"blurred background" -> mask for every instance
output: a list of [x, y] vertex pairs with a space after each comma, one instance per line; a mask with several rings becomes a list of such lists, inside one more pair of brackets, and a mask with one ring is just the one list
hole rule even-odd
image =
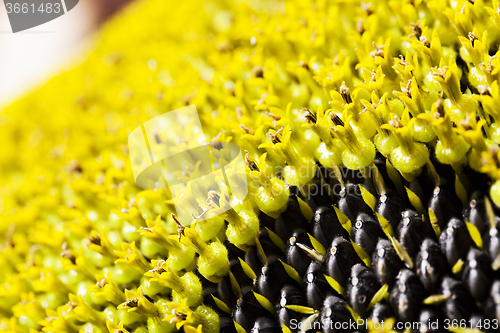
[[80, 0], [75, 8], [59, 18], [28, 30], [13, 34], [11, 28], [4, 4], [0, 0], [0, 107], [4, 106], [45, 81], [53, 74], [65, 68], [79, 59], [84, 59], [92, 42], [92, 35], [100, 26], [123, 6], [132, 0]]

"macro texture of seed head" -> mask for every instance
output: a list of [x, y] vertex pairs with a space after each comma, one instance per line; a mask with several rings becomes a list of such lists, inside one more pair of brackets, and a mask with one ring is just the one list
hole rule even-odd
[[[49, 332], [299, 332], [315, 326], [315, 331], [336, 332], [330, 323], [349, 324], [359, 319], [390, 323], [421, 322], [420, 332], [443, 331], [448, 319], [476, 330], [497, 331], [500, 318], [500, 59], [500, 5], [499, 1], [391, 0], [356, 1], [199, 0], [174, 2], [137, 0], [103, 28], [93, 52], [81, 64], [57, 77], [0, 112], [0, 213], [0, 332]], [[195, 104], [205, 132], [216, 148], [225, 142], [235, 143], [245, 152], [246, 169], [226, 171], [248, 174], [249, 190], [246, 200], [237, 200], [226, 193], [203, 192], [206, 201], [193, 208], [193, 218], [205, 213], [209, 218], [186, 227], [179, 225], [169, 189], [141, 189], [135, 184], [126, 140], [131, 131], [144, 122], [166, 112]], [[217, 216], [213, 214], [224, 202], [234, 207]], [[200, 171], [192, 164], [178, 178]], [[158, 142], [169, 133], [154, 133]], [[429, 324], [438, 321], [438, 330]]]

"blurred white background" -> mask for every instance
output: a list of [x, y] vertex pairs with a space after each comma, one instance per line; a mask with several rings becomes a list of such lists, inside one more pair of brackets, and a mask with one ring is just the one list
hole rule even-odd
[[52, 75], [85, 56], [91, 41], [92, 32], [113, 13], [129, 0], [81, 0], [76, 7], [64, 15], [54, 20], [22, 32], [12, 33], [3, 0], [0, 0], [0, 107], [13, 101], [31, 89], [44, 82]]

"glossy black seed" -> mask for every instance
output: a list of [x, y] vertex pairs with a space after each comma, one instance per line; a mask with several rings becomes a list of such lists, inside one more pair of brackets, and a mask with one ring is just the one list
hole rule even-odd
[[223, 333], [237, 333], [233, 320], [230, 316], [226, 315], [221, 315], [219, 316], [220, 328], [220, 332]]
[[266, 317], [259, 317], [255, 322], [254, 326], [250, 332], [253, 333], [281, 333], [282, 331], [276, 320]]
[[421, 304], [427, 294], [417, 275], [409, 269], [404, 269], [397, 275], [396, 283], [391, 290], [390, 297], [390, 304], [399, 321], [406, 322], [415, 322], [418, 318], [420, 312]]
[[445, 323], [441, 313], [436, 308], [428, 307], [422, 309], [419, 316], [420, 329], [419, 330], [420, 333], [429, 333], [446, 332], [443, 327]]
[[[374, 161], [374, 163], [377, 168], [380, 175], [381, 175], [384, 182], [385, 187], [388, 192], [395, 191], [397, 190], [396, 186], [392, 180], [389, 176], [386, 163], [386, 158], [379, 152], [377, 152]], [[371, 169], [370, 172], [372, 171]]]
[[472, 193], [478, 191], [484, 193], [488, 193], [490, 189], [491, 184], [491, 180], [488, 175], [484, 173], [480, 173], [476, 171], [471, 168], [464, 168], [462, 172], [459, 176], [461, 182], [464, 186], [467, 193]]
[[490, 319], [495, 320], [495, 319], [500, 321], [500, 280], [495, 280], [491, 286], [489, 296], [485, 303], [484, 310], [486, 316]]
[[263, 265], [257, 253], [257, 248], [254, 246], [249, 249], [244, 255], [244, 260], [252, 269], [255, 273], [257, 275]]
[[426, 239], [422, 244], [420, 251], [416, 257], [415, 264], [416, 272], [425, 288], [429, 293], [434, 294], [439, 290], [443, 277], [450, 273], [451, 269], [445, 256], [441, 251], [439, 245], [434, 241], [430, 239]]
[[[332, 186], [339, 186], [337, 180], [330, 177], [329, 172], [326, 168], [324, 168], [321, 164], [317, 163], [318, 166], [316, 175], [312, 182], [308, 184], [310, 190], [305, 200], [311, 207], [314, 210], [322, 206], [330, 206], [334, 203], [332, 199], [333, 195], [332, 190]], [[323, 178], [321, 175], [322, 172]]]
[[275, 224], [275, 219], [267, 215], [261, 211], [258, 216], [259, 220], [259, 223], [262, 229], [260, 231], [265, 230], [265, 227], [270, 228], [268, 229], [274, 230]]
[[404, 269], [405, 267], [404, 263], [400, 259], [395, 250], [392, 244], [389, 240], [380, 239], [377, 244], [376, 248], [372, 256], [372, 262], [371, 266], [374, 273], [380, 285], [388, 284], [389, 287], [392, 287], [400, 270]]
[[279, 299], [276, 303], [276, 317], [280, 325], [280, 327], [284, 325], [290, 328], [291, 320], [293, 320], [298, 323], [304, 315], [303, 315], [287, 308], [285, 306], [294, 305], [307, 306], [307, 300], [304, 292], [300, 289], [293, 285], [285, 285], [281, 290]]
[[276, 219], [274, 232], [283, 240], [288, 239], [292, 234], [294, 230], [301, 228], [308, 224], [308, 222], [303, 215], [298, 202], [297, 196], [291, 192], [287, 204], [287, 208], [285, 212], [282, 213], [280, 217]]
[[243, 285], [245, 286], [241, 286], [242, 293], [243, 295], [247, 293], [248, 292], [256, 290], [254, 289], [256, 288], [252, 285]]
[[440, 305], [445, 318], [452, 320], [467, 320], [472, 312], [475, 308], [475, 303], [473, 298], [467, 291], [462, 283], [462, 282], [450, 277], [445, 277], [442, 282], [440, 294], [444, 295], [448, 298]]
[[429, 202], [429, 208], [433, 210], [435, 214], [438, 221], [438, 224], [442, 230], [446, 227], [448, 221], [452, 218], [460, 218], [462, 215], [462, 202], [457, 196], [455, 192], [454, 186], [450, 184], [434, 187], [433, 195]]
[[[300, 193], [296, 195], [309, 206], [313, 212], [317, 209], [316, 199], [317, 200], [322, 201], [320, 197], [317, 195], [313, 195], [315, 194], [313, 193], [317, 191], [313, 191], [314, 192], [309, 192], [306, 196], [304, 196]], [[312, 183], [308, 184], [309, 188], [309, 189], [314, 188], [316, 188], [313, 186], [318, 186], [318, 190], [317, 190], [320, 194], [322, 190], [320, 189], [319, 188], [324, 186], [319, 182], [320, 181], [316, 178], [312, 180]]]
[[269, 260], [269, 264], [262, 267], [260, 273], [260, 274], [257, 278], [256, 285], [258, 292], [269, 300], [273, 304], [279, 299], [280, 295], [280, 290], [284, 284], [293, 284], [297, 283], [288, 275], [283, 265], [276, 256], [271, 256], [267, 259]]
[[376, 292], [381, 288], [373, 272], [365, 266], [361, 264], [355, 264], [351, 270], [351, 275], [348, 281], [347, 293], [348, 301], [355, 312], [364, 318], [368, 306]]
[[232, 308], [236, 303], [236, 301], [238, 297], [235, 293], [231, 285], [230, 281], [229, 276], [222, 278], [222, 281], [217, 284], [217, 292], [216, 296], [220, 299], [227, 305]]
[[476, 190], [471, 196], [468, 204], [464, 207], [463, 212], [463, 219], [471, 223], [476, 227], [482, 235], [486, 230], [489, 224], [487, 219], [485, 203], [484, 194]]
[[344, 183], [349, 184], [356, 185], [361, 184], [363, 183], [365, 178], [363, 177], [362, 173], [358, 170], [352, 170], [345, 167], [340, 167], [340, 169], [344, 182]]
[[432, 196], [432, 192], [435, 186], [435, 184], [428, 178], [430, 177], [423, 177], [422, 175], [417, 178], [416, 178], [409, 183], [409, 189], [419, 197], [421, 202], [424, 204], [430, 200]]
[[261, 228], [259, 231], [259, 241], [264, 251], [264, 253], [268, 254], [272, 254], [277, 256], [281, 259], [284, 259], [284, 254], [282, 250], [275, 244], [273, 242], [270, 237], [268, 232], [265, 228]]
[[236, 305], [233, 309], [232, 316], [233, 319], [246, 330], [249, 331], [253, 326], [255, 321], [258, 317], [265, 316], [269, 317], [271, 316], [270, 312], [263, 308], [257, 300], [253, 292], [248, 290], [242, 297], [237, 300]]
[[359, 213], [357, 217], [353, 226], [351, 230], [351, 237], [356, 244], [362, 248], [371, 256], [374, 251], [376, 246], [379, 239], [385, 239], [387, 238], [381, 227], [380, 223], [373, 218], [369, 215], [363, 213]]
[[441, 250], [445, 255], [450, 266], [454, 266], [459, 259], [464, 260], [470, 247], [474, 244], [467, 227], [464, 222], [456, 218], [452, 218], [448, 223], [447, 227], [442, 230], [439, 241]]
[[386, 193], [379, 196], [377, 202], [375, 209], [375, 211], [391, 223], [392, 228], [396, 231], [398, 226], [401, 219], [401, 214], [406, 210], [410, 208], [410, 205], [406, 198], [400, 195], [396, 192], [391, 191]]
[[330, 206], [321, 206], [316, 209], [312, 223], [312, 236], [316, 238], [324, 247], [328, 247], [336, 236], [341, 236], [349, 240], [349, 234], [341, 224], [334, 209]]
[[310, 264], [306, 274], [305, 274], [303, 283], [304, 289], [305, 287], [307, 301], [309, 306], [317, 310], [321, 309], [323, 302], [326, 296], [330, 294], [338, 296], [340, 295], [330, 286], [325, 277], [326, 272], [322, 265], [314, 261], [310, 263]]
[[346, 332], [350, 332], [351, 324], [354, 320], [350, 312], [346, 307], [347, 303], [342, 299], [338, 297], [330, 295], [325, 298], [321, 312], [321, 320], [323, 332], [327, 333]]
[[[222, 281], [217, 284], [217, 297], [220, 299], [230, 307], [234, 306], [237, 299], [240, 295], [237, 295], [237, 291], [233, 287], [229, 276], [225, 276]], [[241, 288], [248, 286], [252, 287], [253, 281], [247, 277], [242, 268], [239, 260], [230, 260], [230, 266], [231, 272], [234, 276], [240, 287]]]
[[369, 192], [373, 195], [376, 196], [378, 196], [377, 190], [374, 183], [373, 178], [369, 177], [364, 179], [361, 186], [362, 186]]
[[496, 219], [497, 223], [495, 228], [486, 228], [482, 238], [483, 238], [484, 248], [485, 252], [489, 255], [490, 260], [493, 261], [500, 255], [500, 230], [498, 220], [498, 216]]
[[300, 276], [303, 276], [306, 272], [309, 265], [312, 260], [305, 251], [300, 248], [297, 244], [302, 244], [312, 248], [311, 242], [309, 237], [306, 232], [302, 229], [297, 229], [288, 240], [286, 244], [286, 262], [291, 266], [298, 272]]
[[390, 318], [395, 316], [395, 315], [391, 307], [383, 300], [382, 301], [374, 305], [369, 314], [368, 317], [369, 318], [374, 321], [380, 323], [385, 322]]
[[228, 257], [230, 261], [233, 260], [238, 260], [238, 258], [244, 258], [246, 252], [238, 248], [234, 245], [229, 242], [225, 242], [224, 244], [226, 247], [228, 251]]
[[[259, 233], [259, 241], [263, 249], [265, 254], [271, 254], [276, 257], [280, 259], [285, 260], [285, 255], [281, 249], [273, 243], [268, 234], [264, 229], [264, 231], [260, 230]], [[263, 265], [262, 258], [258, 255], [257, 247], [253, 246], [248, 251], [244, 252], [244, 260], [252, 269], [257, 275], [258, 272]], [[237, 257], [238, 262], [239, 264], [239, 260]]]
[[341, 237], [336, 237], [326, 255], [326, 268], [327, 274], [336, 280], [341, 286], [346, 287], [348, 278], [350, 277], [351, 268], [356, 264], [363, 264], [363, 261], [359, 257], [352, 245], [351, 242]]
[[[236, 280], [241, 287], [249, 285], [251, 286], [253, 283], [252, 279], [247, 276], [242, 267], [239, 259], [235, 260], [231, 260], [230, 263], [230, 269]], [[258, 272], [259, 271], [255, 272], [257, 274]]]
[[466, 259], [462, 274], [462, 280], [467, 290], [477, 302], [484, 302], [488, 296], [492, 282], [493, 270], [492, 272], [490, 261], [487, 255], [483, 252], [477, 249], [470, 249]]
[[209, 285], [203, 285], [203, 289], [202, 293], [203, 299], [203, 303], [208, 306], [216, 310], [216, 311], [220, 311], [219, 310], [212, 296], [213, 295], [217, 297], [218, 297], [217, 284], [213, 284]]
[[[440, 163], [437, 159], [435, 155], [431, 155], [430, 158], [432, 163], [440, 178], [440, 184], [442, 185], [444, 184], [448, 186], [448, 185], [454, 188], [456, 174], [454, 170], [451, 165], [447, 164]], [[424, 172], [420, 175], [432, 180], [432, 178], [429, 173], [428, 171], [426, 176]]]
[[415, 258], [420, 249], [420, 247], [423, 241], [428, 238], [438, 241], [434, 230], [429, 220], [423, 220], [423, 216], [412, 210], [408, 210], [402, 213], [402, 218], [397, 230], [397, 238], [401, 244], [412, 258]]
[[339, 199], [337, 203], [339, 210], [347, 216], [351, 222], [356, 220], [357, 215], [360, 213], [371, 214], [372, 212], [371, 208], [364, 202], [358, 185], [352, 184], [346, 184], [344, 189], [341, 190], [339, 194]]

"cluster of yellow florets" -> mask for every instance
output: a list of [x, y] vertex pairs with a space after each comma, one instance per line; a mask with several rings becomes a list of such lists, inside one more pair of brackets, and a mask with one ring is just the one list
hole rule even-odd
[[[31, 332], [140, 332], [153, 331], [218, 332], [219, 326], [216, 312], [202, 303], [200, 278], [193, 271], [215, 283], [228, 272], [224, 219], [218, 218], [186, 228], [180, 242], [168, 190], [142, 190], [135, 185], [128, 156], [127, 137], [131, 130], [150, 118], [189, 104], [196, 104], [206, 131], [218, 142], [234, 142], [247, 151], [249, 179], [258, 185], [245, 206], [252, 213], [243, 219], [252, 234], [249, 241], [230, 240], [240, 248], [255, 244], [259, 211], [276, 219], [286, 208], [290, 186], [302, 187], [315, 180], [317, 163], [335, 172], [341, 167], [357, 170], [371, 167], [377, 150], [408, 183], [432, 165], [431, 158], [452, 166], [458, 175], [465, 166], [490, 175], [493, 180], [490, 198], [500, 206], [500, 126], [499, 58], [496, 54], [500, 43], [500, 7], [498, 2], [429, 0], [317, 1], [187, 1], [170, 3], [158, 0], [136, 2], [104, 28], [94, 52], [81, 65], [57, 77], [0, 113], [1, 226], [0, 271], [0, 331]], [[302, 213], [310, 218], [310, 208], [301, 200]], [[284, 168], [283, 178], [273, 176], [278, 168]]]

